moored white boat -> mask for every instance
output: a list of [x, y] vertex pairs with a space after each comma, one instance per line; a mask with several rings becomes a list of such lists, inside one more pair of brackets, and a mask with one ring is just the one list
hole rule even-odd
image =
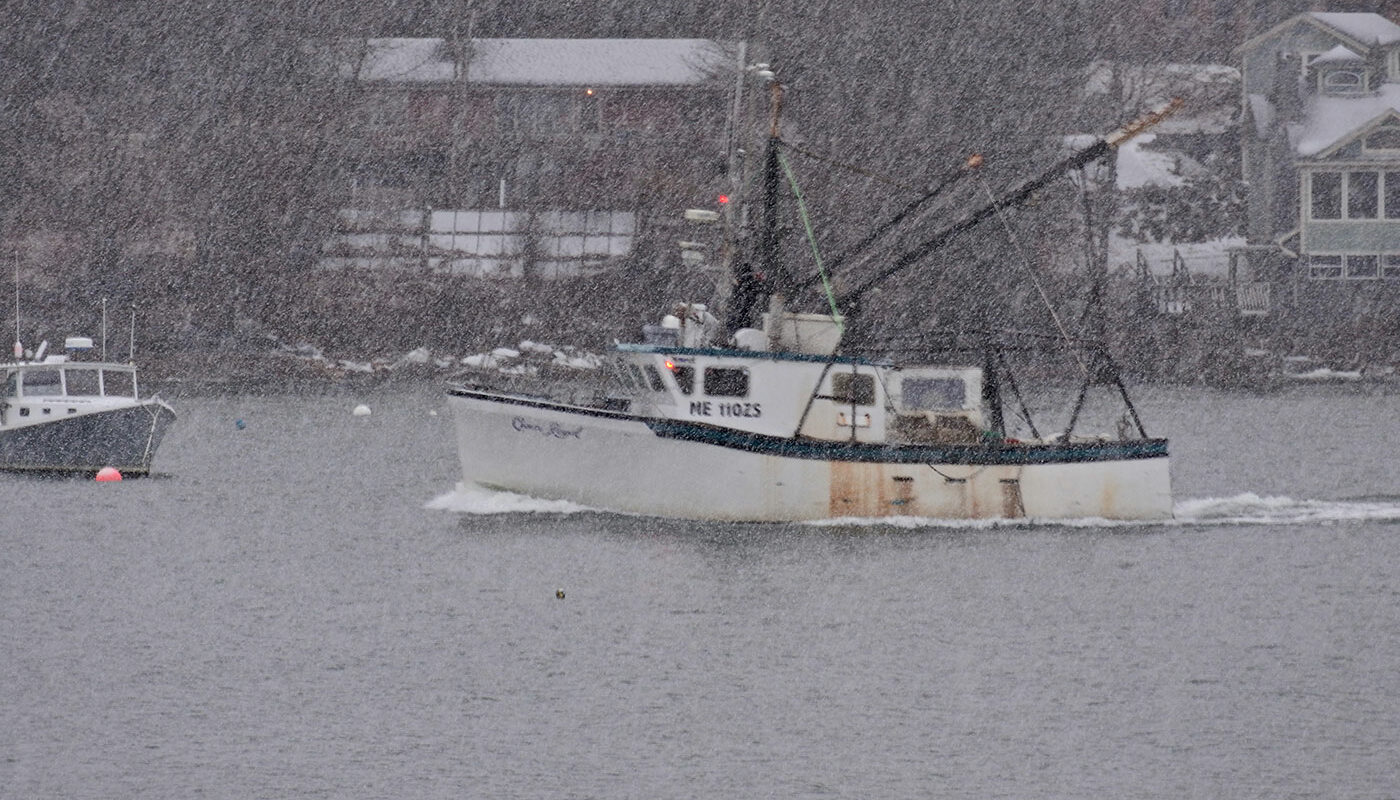
[[4, 382], [0, 397], [0, 469], [32, 472], [93, 473], [110, 466], [127, 476], [148, 474], [157, 449], [175, 415], [170, 405], [157, 397], [141, 397], [134, 364], [79, 360], [72, 355], [91, 348], [89, 339], [69, 339], [70, 353], [43, 356], [41, 346], [39, 358], [0, 364]]

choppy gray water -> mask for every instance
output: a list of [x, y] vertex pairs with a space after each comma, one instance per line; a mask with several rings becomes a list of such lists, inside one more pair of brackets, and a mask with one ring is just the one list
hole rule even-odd
[[[435, 390], [305, 398], [188, 400], [156, 464], [163, 477], [113, 484], [0, 476], [0, 798], [615, 798], [770, 797], [1164, 798], [1393, 797], [1400, 793], [1400, 477], [1400, 398], [1372, 389], [1358, 395], [1322, 387], [1265, 397], [1173, 389], [1141, 398], [1150, 432], [1172, 436], [1178, 520], [1170, 525], [934, 525], [924, 521], [781, 526], [707, 525], [616, 516], [458, 490], [446, 405]], [[360, 401], [375, 409], [371, 418], [349, 414]]]

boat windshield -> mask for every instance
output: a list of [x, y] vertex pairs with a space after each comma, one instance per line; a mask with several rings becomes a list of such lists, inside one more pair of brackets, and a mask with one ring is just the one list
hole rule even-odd
[[136, 397], [135, 389], [134, 373], [126, 370], [102, 370], [103, 394], [107, 396]]
[[62, 394], [62, 378], [61, 371], [57, 369], [33, 369], [23, 371], [21, 378], [23, 395], [28, 396], [53, 396]]
[[73, 396], [97, 396], [101, 394], [101, 387], [99, 379], [99, 373], [96, 369], [74, 368], [65, 369], [65, 376], [66, 394]]

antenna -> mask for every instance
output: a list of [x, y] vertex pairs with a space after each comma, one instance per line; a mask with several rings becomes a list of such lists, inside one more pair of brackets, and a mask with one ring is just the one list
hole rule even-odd
[[128, 363], [134, 364], [134, 334], [136, 315], [136, 309], [134, 303], [131, 307], [130, 318], [129, 340]]
[[107, 327], [107, 298], [103, 297], [101, 303], [101, 361], [107, 362], [107, 345], [106, 341]]
[[21, 358], [23, 354], [23, 350], [20, 335], [20, 279], [19, 256], [18, 249], [14, 253], [14, 272], [15, 278], [14, 283], [15, 305], [15, 328], [14, 355], [17, 360]]

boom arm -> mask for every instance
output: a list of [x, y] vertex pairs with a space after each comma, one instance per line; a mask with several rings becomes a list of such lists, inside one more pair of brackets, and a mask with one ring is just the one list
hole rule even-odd
[[966, 215], [899, 257], [892, 263], [867, 280], [837, 298], [837, 306], [844, 308], [856, 304], [865, 294], [888, 278], [906, 269], [941, 247], [957, 235], [979, 225], [984, 220], [1006, 208], [1016, 207], [1036, 192], [1063, 174], [1099, 159], [1147, 128], [1157, 123], [1181, 107], [1182, 101], [1179, 98], [1129, 123], [1061, 161], [1037, 177], [1027, 181], [978, 209]]

